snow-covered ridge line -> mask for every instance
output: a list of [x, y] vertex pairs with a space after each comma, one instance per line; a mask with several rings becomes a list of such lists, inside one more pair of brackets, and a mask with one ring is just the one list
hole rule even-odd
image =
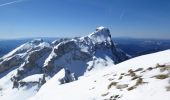
[[[54, 71], [59, 71], [62, 67], [67, 68], [72, 72], [74, 72], [76, 76], [80, 76], [84, 74], [84, 72], [87, 72], [87, 70], [91, 70], [94, 69], [95, 63], [96, 65], [95, 61], [100, 58], [103, 59], [103, 63], [105, 63], [107, 57], [113, 60], [113, 63], [118, 63], [122, 61], [127, 60], [129, 57], [122, 51], [116, 47], [115, 46], [111, 39], [111, 37], [110, 32], [108, 28], [100, 27], [93, 32], [89, 35], [84, 37], [70, 39], [70, 40], [63, 41], [54, 46], [52, 52], [46, 60], [44, 64], [44, 67], [48, 74], [49, 73], [57, 73]], [[86, 65], [89, 61], [93, 61], [93, 65], [92, 63], [91, 66]], [[106, 64], [102, 66], [105, 67]], [[74, 68], [77, 67], [77, 69]]]
[[[110, 30], [108, 28], [100, 27], [95, 30], [95, 31], [88, 35], [83, 37], [70, 39], [65, 39], [57, 40], [51, 43], [46, 42], [41, 39], [37, 39], [26, 43], [20, 46], [6, 55], [0, 59], [0, 74], [3, 74], [0, 80], [0, 87], [3, 87], [2, 91], [2, 95], [0, 99], [3, 100], [9, 96], [14, 97], [7, 100], [17, 100], [21, 97], [23, 97], [19, 99], [24, 100], [34, 95], [38, 92], [42, 85], [46, 86], [46, 84], [51, 83], [50, 78], [54, 78], [55, 82], [59, 87], [66, 84], [79, 79], [85, 75], [87, 76], [91, 76], [93, 72], [112, 66], [125, 60], [129, 59], [129, 56], [121, 50], [115, 46], [111, 38]], [[0, 90], [0, 94], [1, 96], [1, 88]]]

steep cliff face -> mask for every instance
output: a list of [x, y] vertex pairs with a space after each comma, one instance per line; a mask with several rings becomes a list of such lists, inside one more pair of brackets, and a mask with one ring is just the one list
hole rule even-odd
[[[10, 68], [22, 66], [28, 66], [27, 67], [29, 66], [28, 63], [33, 67], [33, 64], [38, 64], [34, 62], [37, 62], [35, 61], [41, 58], [42, 56], [46, 55], [46, 53], [51, 51], [51, 47], [49, 43], [47, 43], [40, 39], [35, 39], [37, 40], [33, 40], [20, 46], [9, 53], [1, 58], [0, 59], [0, 73], [1, 73], [10, 69]], [[27, 65], [26, 64], [27, 62]]]
[[[83, 75], [86, 71], [90, 71], [91, 70], [95, 67], [97, 63], [103, 63], [103, 67], [107, 66], [107, 61], [108, 59], [112, 59], [113, 63], [115, 63], [115, 64], [125, 60], [129, 58], [124, 52], [117, 48], [115, 46], [111, 39], [111, 37], [109, 29], [102, 27], [100, 27], [96, 29], [96, 31], [89, 35], [84, 37], [76, 38], [65, 41], [63, 41], [54, 46], [53, 50], [49, 56], [46, 60], [44, 64], [44, 69], [46, 73], [50, 73], [52, 75], [59, 71], [60, 69], [64, 68], [68, 68], [70, 71], [75, 73], [75, 75], [79, 76]], [[88, 65], [89, 61], [92, 64]], [[103, 59], [101, 60], [98, 59]]]
[[40, 74], [42, 73], [42, 69], [43, 63], [48, 56], [52, 50], [52, 48], [51, 44], [47, 43], [40, 39], [36, 39], [26, 43], [20, 46], [9, 53], [1, 58], [0, 65], [0, 69], [1, 77], [2, 77], [9, 72], [15, 70], [9, 78], [9, 80], [11, 80], [13, 84], [13, 88], [18, 88], [24, 82], [19, 82], [23, 79], [32, 75], [36, 74]]
[[[70, 82], [78, 79], [78, 78], [86, 73], [90, 72], [92, 70], [103, 68], [109, 66], [109, 65], [114, 63], [115, 64], [125, 60], [129, 58], [124, 52], [119, 49], [115, 47], [114, 43], [112, 42], [110, 32], [108, 28], [100, 27], [95, 30], [96, 31], [87, 36], [78, 38], [68, 39], [69, 38], [61, 39], [57, 40], [51, 43], [44, 42], [42, 39], [39, 39], [33, 40], [20, 46], [1, 58], [0, 59], [0, 76], [2, 77], [9, 73], [10, 73], [10, 77], [7, 77], [10, 82], [11, 82], [12, 86], [11, 88], [15, 88], [32, 87], [37, 86], [37, 88], [39, 88], [52, 77], [57, 74], [62, 73], [60, 72], [64, 73], [63, 75], [58, 82], [62, 84]], [[29, 80], [27, 79], [35, 79], [33, 80]]]

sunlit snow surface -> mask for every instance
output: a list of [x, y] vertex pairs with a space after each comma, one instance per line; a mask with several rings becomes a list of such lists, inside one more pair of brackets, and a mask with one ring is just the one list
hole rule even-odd
[[[80, 77], [79, 80], [72, 82], [64, 84], [60, 84], [58, 80], [62, 79], [65, 73], [63, 69], [52, 78], [39, 89], [41, 90], [37, 90], [37, 85], [34, 86], [30, 88], [24, 87], [12, 89], [13, 84], [10, 79], [12, 75], [16, 73], [15, 69], [0, 79], [0, 88], [2, 88], [0, 91], [0, 100], [50, 100], [100, 100], [107, 99], [114, 95], [118, 95], [121, 97], [120, 98], [116, 100], [161, 100], [162, 98], [165, 100], [169, 100], [170, 96], [170, 92], [166, 91], [165, 87], [169, 85], [169, 78], [161, 80], [150, 78], [153, 76], [162, 73], [158, 70], [160, 69], [151, 70], [141, 74], [137, 73], [138, 74], [142, 75], [142, 77], [147, 84], [144, 84], [139, 86], [135, 89], [131, 91], [127, 91], [127, 89], [123, 89], [121, 90], [114, 88], [116, 87], [112, 87], [108, 90], [108, 86], [112, 81], [116, 81], [120, 84], [127, 84], [131, 87], [135, 82], [136, 81], [132, 81], [130, 77], [128, 76], [120, 80], [117, 78], [119, 78], [121, 73], [127, 73], [129, 69], [133, 69], [134, 70], [140, 68], [146, 69], [149, 67], [155, 67], [157, 63], [162, 64], [170, 64], [170, 50], [160, 52], [156, 53], [142, 56], [131, 59], [116, 65], [114, 65], [112, 61], [107, 58], [106, 59], [107, 63], [106, 63], [108, 67], [101, 67], [105, 65], [105, 63], [102, 64], [97, 62], [103, 62], [99, 60], [101, 59], [96, 59], [99, 61], [95, 61], [97, 68], [90, 72], [86, 72], [84, 76]], [[43, 75], [34, 75], [28, 77], [22, 80], [29, 81], [36, 81]], [[88, 62], [89, 67], [92, 63], [93, 62]], [[169, 72], [161, 72], [165, 74]], [[106, 96], [102, 96], [103, 94], [107, 94]], [[110, 79], [114, 79], [115, 80], [110, 80]]]
[[[41, 88], [36, 95], [28, 99], [31, 100], [46, 100], [50, 98], [50, 100], [101, 100], [106, 98], [112, 95], [120, 95], [121, 98], [117, 99], [120, 100], [161, 100], [161, 99], [165, 100], [169, 100], [170, 96], [170, 92], [166, 91], [165, 87], [170, 83], [168, 83], [169, 79], [168, 78], [163, 80], [159, 80], [157, 79], [151, 78], [152, 76], [160, 73], [161, 72], [157, 69], [143, 73], [142, 76], [147, 83], [148, 84], [141, 85], [139, 86], [135, 89], [131, 91], [127, 91], [126, 89], [119, 90], [114, 87], [110, 89], [108, 89], [108, 85], [112, 82], [107, 79], [114, 78], [116, 79], [114, 80], [120, 83], [118, 84], [127, 84], [132, 85], [135, 83], [127, 77], [126, 77], [121, 80], [118, 80], [120, 73], [126, 72], [130, 69], [144, 68], [145, 69], [149, 67], [155, 67], [157, 63], [162, 64], [168, 64], [170, 61], [169, 56], [170, 58], [170, 50], [160, 52], [156, 53], [142, 56], [134, 58], [116, 65], [110, 65], [113, 67], [110, 67], [95, 71], [89, 75], [84, 75], [86, 76], [82, 77], [77, 81], [72, 82], [67, 84], [59, 85], [56, 83], [57, 79], [58, 78], [54, 77], [51, 79], [44, 85]], [[105, 96], [101, 95], [106, 93], [109, 95]]]

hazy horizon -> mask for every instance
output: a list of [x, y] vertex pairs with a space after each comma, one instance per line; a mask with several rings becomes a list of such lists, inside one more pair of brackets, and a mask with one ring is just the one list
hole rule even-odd
[[[22, 40], [26, 39], [30, 40], [35, 39], [52, 39], [56, 40], [54, 39], [67, 38], [76, 38], [74, 36], [72, 37], [54, 37], [50, 36], [52, 37], [19, 37], [5, 38], [0, 38], [0, 42], [2, 40]], [[133, 39], [131, 40], [136, 39], [140, 39], [138, 40], [142, 39], [141, 40], [143, 39], [150, 40], [170, 40], [169, 38], [160, 38], [156, 37], [158, 38], [146, 37], [131, 37], [121, 36], [123, 37], [119, 36], [121, 37], [111, 37], [114, 39]], [[81, 37], [83, 36], [79, 36], [77, 37]]]

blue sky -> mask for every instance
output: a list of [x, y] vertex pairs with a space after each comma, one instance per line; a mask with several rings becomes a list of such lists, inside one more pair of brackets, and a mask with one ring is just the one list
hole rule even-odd
[[88, 34], [94, 31], [96, 27], [100, 26], [104, 26], [109, 28], [113, 37], [125, 37], [148, 38], [166, 38], [170, 39], [170, 0], [0, 0], [0, 38], [5, 38], [40, 37], [68, 37], [83, 36]]

